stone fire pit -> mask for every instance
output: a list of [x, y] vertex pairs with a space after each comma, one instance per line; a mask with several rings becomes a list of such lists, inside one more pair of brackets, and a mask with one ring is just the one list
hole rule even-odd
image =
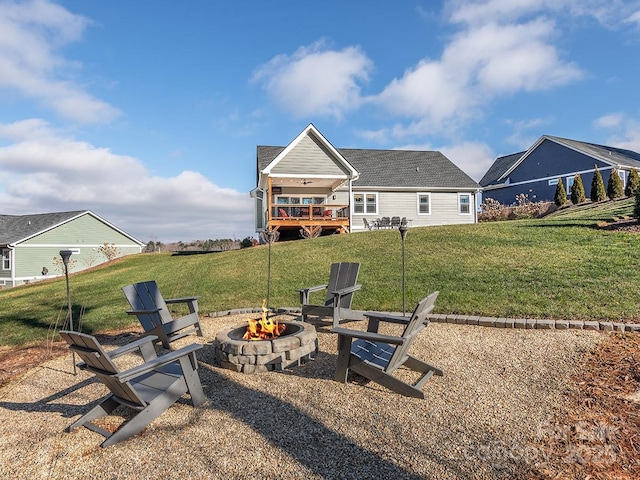
[[299, 365], [315, 357], [318, 350], [318, 343], [317, 334], [314, 326], [305, 322], [291, 321], [282, 321], [278, 323], [287, 325], [284, 331], [279, 337], [268, 340], [243, 340], [243, 336], [246, 331], [246, 325], [231, 328], [219, 331], [216, 335], [214, 344], [215, 346], [216, 358], [222, 367], [238, 372], [247, 373], [258, 373], [284, 369]]

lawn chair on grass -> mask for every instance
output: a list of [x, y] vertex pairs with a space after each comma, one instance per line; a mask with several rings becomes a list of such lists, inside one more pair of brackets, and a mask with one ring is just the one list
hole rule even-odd
[[[71, 350], [79, 355], [85, 363], [78, 364], [80, 368], [96, 375], [111, 393], [96, 406], [68, 427], [67, 431], [83, 426], [106, 437], [101, 447], [110, 446], [137, 434], [177, 401], [184, 393], [189, 393], [194, 406], [199, 406], [206, 401], [197, 371], [197, 363], [195, 351], [203, 347], [195, 343], [157, 358], [153, 344], [155, 336], [147, 336], [110, 352], [106, 352], [94, 336], [70, 331], [60, 331], [61, 336], [67, 341]], [[112, 433], [91, 422], [99, 418], [109, 415], [119, 406], [125, 406], [137, 412], [132, 417], [125, 421]], [[113, 361], [116, 357], [137, 351], [143, 356], [144, 363], [125, 371], [120, 371]]]
[[[165, 300], [162, 296], [155, 281], [146, 281], [123, 287], [123, 291], [132, 308], [125, 313], [132, 315], [136, 315], [147, 335], [154, 335], [161, 341], [164, 348], [170, 349], [170, 343], [191, 334], [203, 335], [198, 316], [198, 310], [197, 297], [190, 297], [170, 299]], [[179, 303], [186, 303], [190, 313], [177, 319], [173, 318], [166, 304], [176, 304]]]
[[[364, 314], [369, 320], [367, 332], [334, 327], [333, 332], [338, 334], [338, 357], [335, 376], [336, 381], [346, 383], [349, 369], [370, 380], [403, 395], [420, 398], [424, 398], [422, 387], [433, 374], [443, 375], [442, 371], [408, 354], [408, 351], [416, 337], [428, 324], [427, 315], [432, 311], [439, 292], [434, 292], [420, 301], [409, 319], [401, 317], [368, 312]], [[400, 337], [378, 334], [379, 321], [406, 325]], [[392, 374], [401, 367], [405, 367], [421, 375], [415, 383], [408, 383]]]
[[[307, 288], [299, 289], [300, 300], [302, 307], [302, 317], [303, 321], [307, 320], [308, 315], [323, 317], [332, 317], [334, 328], [338, 326], [341, 319], [354, 320], [364, 320], [363, 311], [352, 310], [351, 306], [354, 292], [360, 289], [361, 285], [357, 284], [357, 279], [360, 267], [360, 263], [335, 263], [331, 265], [330, 275], [328, 283]], [[310, 304], [310, 293], [326, 290], [326, 294], [324, 304], [318, 305]]]

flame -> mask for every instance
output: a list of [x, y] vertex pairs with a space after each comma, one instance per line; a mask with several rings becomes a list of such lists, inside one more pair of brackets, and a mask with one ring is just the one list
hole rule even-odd
[[268, 318], [267, 314], [268, 310], [266, 307], [266, 299], [264, 299], [262, 309], [263, 311], [261, 319], [249, 319], [247, 329], [243, 337], [244, 340], [265, 340], [275, 338], [281, 335], [286, 328], [286, 325], [277, 323], [278, 322]]

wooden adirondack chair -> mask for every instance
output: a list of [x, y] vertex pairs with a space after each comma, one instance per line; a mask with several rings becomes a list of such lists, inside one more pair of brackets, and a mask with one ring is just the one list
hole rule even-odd
[[[123, 287], [123, 291], [133, 310], [127, 310], [127, 314], [136, 315], [147, 335], [154, 335], [161, 341], [164, 348], [170, 349], [170, 343], [178, 339], [194, 333], [199, 336], [203, 335], [198, 316], [198, 310], [197, 297], [190, 297], [170, 299], [164, 299], [159, 290], [155, 281], [146, 281]], [[173, 318], [166, 304], [176, 304], [179, 303], [186, 303], [190, 313], [177, 319]]]
[[[193, 405], [198, 406], [206, 401], [199, 378], [195, 353], [202, 345], [194, 344], [158, 357], [153, 346], [155, 336], [145, 336], [129, 344], [107, 353], [94, 336], [70, 331], [60, 331], [61, 336], [67, 341], [71, 350], [78, 354], [84, 362], [79, 367], [94, 374], [112, 392], [96, 406], [68, 427], [67, 431], [83, 426], [106, 437], [101, 447], [110, 446], [137, 434], [186, 393], [190, 394]], [[137, 412], [132, 417], [125, 421], [112, 433], [96, 425], [92, 421], [110, 414], [119, 406], [125, 406]], [[117, 357], [137, 350], [143, 356], [144, 363], [125, 371], [120, 371], [113, 361]]]
[[[307, 288], [299, 289], [300, 300], [302, 307], [302, 320], [306, 321], [308, 315], [323, 317], [333, 317], [333, 328], [338, 327], [340, 319], [355, 320], [363, 320], [364, 316], [362, 311], [352, 310], [351, 306], [354, 292], [360, 289], [361, 285], [357, 284], [357, 279], [360, 267], [360, 263], [335, 263], [331, 265], [330, 275], [328, 283]], [[310, 293], [326, 290], [326, 294], [324, 304], [318, 305], [310, 304]]]
[[[439, 292], [434, 292], [420, 301], [409, 319], [402, 317], [367, 312], [365, 315], [369, 320], [367, 332], [334, 327], [333, 332], [338, 334], [338, 357], [335, 378], [338, 382], [346, 383], [349, 369], [370, 380], [403, 395], [420, 398], [424, 398], [422, 387], [433, 374], [443, 375], [443, 371], [407, 354], [416, 336], [428, 325], [427, 315], [432, 311]], [[406, 325], [400, 337], [378, 334], [379, 321]], [[393, 375], [401, 366], [420, 373], [419, 379], [414, 383], [408, 383]]]

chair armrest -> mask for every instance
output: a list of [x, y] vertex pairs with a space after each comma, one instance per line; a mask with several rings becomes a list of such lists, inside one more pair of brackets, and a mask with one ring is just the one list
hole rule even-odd
[[395, 315], [388, 314], [377, 312], [372, 312], [368, 311], [364, 312], [364, 316], [369, 319], [375, 319], [389, 323], [402, 324], [406, 325], [409, 321], [411, 317], [406, 317]]
[[119, 381], [126, 382], [132, 380], [157, 368], [174, 362], [185, 356], [190, 354], [203, 347], [201, 344], [191, 344], [180, 349], [161, 356], [125, 371], [117, 374], [115, 376]]
[[165, 303], [167, 304], [180, 303], [186, 303], [195, 301], [199, 298], [197, 296], [195, 297], [186, 297], [170, 299], [165, 299]]
[[380, 342], [399, 345], [404, 343], [406, 339], [402, 337], [398, 337], [378, 334], [379, 333], [347, 329], [339, 327], [331, 330], [332, 333], [335, 333], [342, 337], [357, 338], [371, 341], [376, 342]]
[[328, 286], [328, 284], [323, 284], [325, 285], [319, 285], [305, 288], [297, 290], [300, 292], [313, 292], [322, 290], [327, 288]]
[[[411, 319], [411, 317], [406, 317], [388, 314], [377, 312], [364, 312], [364, 316], [369, 319], [374, 319], [378, 321], [383, 321], [389, 323], [402, 324], [406, 325]], [[425, 316], [432, 312], [434, 308], [433, 305], [421, 314]], [[428, 321], [425, 317], [425, 322]]]
[[347, 294], [352, 293], [360, 289], [361, 289], [362, 285], [361, 284], [357, 284], [349, 287], [347, 287], [337, 290], [330, 292], [334, 295], [342, 296]]
[[125, 312], [129, 315], [134, 315], [151, 314], [159, 312], [161, 309], [159, 308], [155, 308], [157, 309], [141, 310], [128, 310]]
[[140, 347], [149, 343], [152, 343], [159, 338], [155, 335], [147, 335], [127, 344], [109, 352], [108, 353], [109, 357], [113, 359], [123, 355], [140, 348]]
[[303, 306], [304, 305], [309, 303], [309, 295], [310, 293], [326, 289], [328, 287], [328, 283], [323, 285], [319, 285], [305, 288], [298, 290], [299, 294], [300, 302]]

